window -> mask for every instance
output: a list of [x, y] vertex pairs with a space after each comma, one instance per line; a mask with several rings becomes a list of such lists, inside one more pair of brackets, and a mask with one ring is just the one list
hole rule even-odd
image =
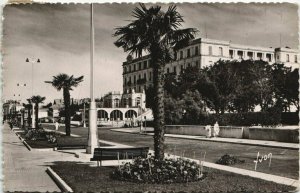
[[127, 83], [127, 81], [125, 80], [127, 80], [125, 76], [124, 81], [124, 85], [128, 84]]
[[223, 56], [223, 48], [221, 47], [219, 47], [219, 56]]
[[180, 59], [183, 59], [183, 51], [180, 51]]
[[187, 49], [187, 57], [190, 57], [190, 49]]
[[138, 63], [139, 67], [139, 70], [143, 69], [142, 68], [141, 62]]
[[174, 52], [174, 60], [177, 60], [177, 52]]
[[167, 68], [167, 72], [169, 75], [169, 68]]
[[139, 73], [138, 77], [139, 81], [141, 79], [141, 75]]
[[136, 102], [135, 106], [139, 106], [141, 101], [141, 98], [139, 97], [138, 96], [135, 100], [135, 104]]
[[233, 59], [234, 55], [234, 51], [233, 50], [229, 50], [229, 54], [231, 59]]
[[262, 53], [257, 53], [257, 57], [260, 61], [262, 58]]
[[136, 84], [136, 76], [134, 74], [134, 84]]
[[152, 77], [152, 72], [149, 72], [149, 81], [151, 81]]
[[289, 54], [287, 54], [286, 57], [286, 61], [289, 62], [290, 61]]
[[144, 73], [144, 78], [146, 81], [146, 73]]
[[196, 67], [200, 68], [199, 63], [199, 61], [197, 61], [195, 62], [196, 66]]
[[295, 55], [294, 58], [295, 63], [298, 63], [297, 59], [297, 55]]
[[238, 54], [240, 60], [241, 59], [243, 58], [243, 51], [237, 51], [237, 56]]
[[131, 66], [129, 66], [129, 72], [131, 72]]
[[195, 48], [195, 54], [196, 56], [199, 55], [199, 49], [197, 45]]
[[136, 65], [134, 63], [134, 67], [133, 65], [134, 68], [134, 71], [136, 71]]
[[129, 82], [127, 83], [131, 84], [131, 77], [129, 77]]
[[147, 67], [147, 61], [144, 61], [144, 69], [148, 68]]
[[183, 72], [184, 69], [182, 64], [180, 67], [181, 68], [181, 72]]
[[212, 55], [212, 46], [209, 46], [209, 55]]
[[252, 60], [253, 58], [253, 52], [248, 52], [247, 54], [249, 59]]
[[188, 63], [187, 66], [190, 67], [190, 63]]
[[280, 57], [279, 54], [277, 54], [277, 58], [279, 61]]
[[173, 70], [173, 71], [176, 75], [176, 67], [174, 65]]
[[124, 67], [123, 71], [125, 72], [123, 73], [126, 73], [126, 69], [128, 68]]
[[266, 59], [267, 57], [268, 62], [271, 62], [272, 57], [271, 54], [266, 54]]

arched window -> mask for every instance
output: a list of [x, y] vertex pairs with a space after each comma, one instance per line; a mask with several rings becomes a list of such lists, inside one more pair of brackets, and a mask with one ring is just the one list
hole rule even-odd
[[108, 113], [104, 110], [99, 110], [98, 113], [98, 119], [102, 121], [104, 120], [105, 122], [108, 118]]
[[123, 120], [123, 113], [119, 110], [113, 110], [110, 114], [110, 119], [113, 120]]

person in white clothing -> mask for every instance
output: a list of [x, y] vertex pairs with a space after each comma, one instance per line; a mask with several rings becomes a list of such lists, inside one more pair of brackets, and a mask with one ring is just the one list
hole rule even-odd
[[215, 137], [219, 136], [219, 130], [220, 132], [218, 123], [217, 121], [214, 125], [214, 130], [213, 128], [214, 132], [213, 130], [214, 134], [212, 135]]
[[55, 130], [58, 131], [59, 125], [59, 124], [56, 120], [55, 126]]

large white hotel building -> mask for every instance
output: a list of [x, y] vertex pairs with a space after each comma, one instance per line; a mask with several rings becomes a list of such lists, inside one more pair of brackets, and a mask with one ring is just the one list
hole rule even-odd
[[[191, 41], [189, 45], [177, 51], [174, 55], [175, 60], [165, 65], [165, 73], [171, 73], [180, 74], [186, 67], [193, 66], [197, 66], [200, 68], [214, 64], [217, 60], [246, 60], [250, 59], [255, 60], [263, 60], [269, 62], [270, 64], [275, 63], [284, 63], [286, 66], [294, 68], [299, 68], [299, 54], [298, 50], [293, 49], [286, 47], [272, 48], [260, 47], [236, 44], [234, 44], [229, 41], [224, 41], [211, 39], [199, 38]], [[124, 93], [131, 93], [132, 91], [141, 92], [153, 84], [153, 70], [151, 66], [151, 59], [149, 55], [138, 58], [132, 59], [132, 57], [127, 57], [127, 61], [123, 63], [123, 87]]]

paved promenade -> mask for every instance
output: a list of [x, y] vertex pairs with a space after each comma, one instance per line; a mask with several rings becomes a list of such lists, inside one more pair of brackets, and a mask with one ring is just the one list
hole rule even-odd
[[24, 192], [26, 191], [31, 192], [35, 191], [39, 192], [43, 192], [50, 191], [48, 192], [61, 191], [46, 172], [47, 165], [51, 165], [51, 162], [60, 160], [63, 161], [77, 161], [79, 160], [73, 156], [75, 155], [58, 152], [51, 151], [47, 152], [29, 151], [10, 128], [7, 124], [5, 124], [2, 131], [2, 138], [3, 158], [4, 162], [3, 167], [3, 173], [4, 177], [3, 188], [4, 191], [20, 191]]
[[[188, 139], [206, 141], [220, 142], [229, 143], [240, 144], [251, 145], [269, 147], [275, 147], [290, 149], [299, 149], [299, 144], [295, 143], [289, 143], [273, 141], [259, 140], [246, 139], [228, 138], [215, 137], [213, 138], [207, 138], [204, 136], [181, 135], [178, 134], [165, 134], [166, 137], [180, 138], [184, 139]], [[140, 129], [138, 128], [120, 128], [116, 129], [112, 129], [110, 130], [114, 131], [129, 133], [139, 133]], [[144, 133], [142, 134], [149, 135], [153, 135], [153, 133]], [[150, 131], [154, 129], [151, 128], [146, 128]]]

